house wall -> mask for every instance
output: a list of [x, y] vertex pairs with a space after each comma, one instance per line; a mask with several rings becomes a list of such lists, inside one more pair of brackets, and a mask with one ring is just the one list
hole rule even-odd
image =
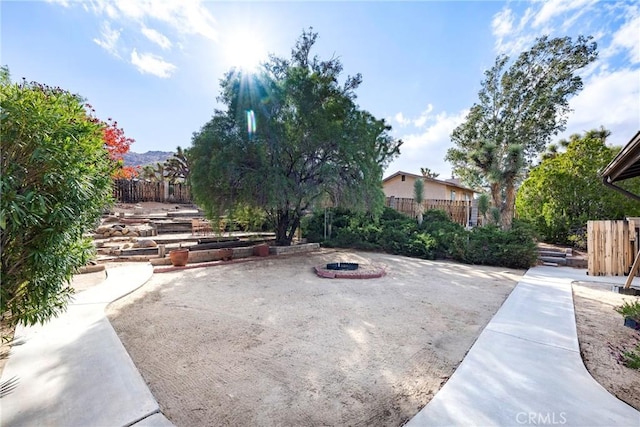
[[[451, 200], [452, 191], [456, 192], [454, 200], [473, 200], [473, 192], [439, 182], [433, 181], [426, 179], [424, 182], [424, 187], [423, 198], [435, 200]], [[383, 183], [383, 190], [386, 197], [407, 198], [413, 198], [413, 190], [414, 184], [416, 177], [409, 175], [405, 175], [405, 181], [402, 181], [402, 175], [398, 175]], [[467, 195], [468, 199], [464, 197]]]
[[383, 183], [383, 191], [386, 197], [391, 197], [391, 196], [403, 198], [409, 198], [413, 197], [413, 187], [415, 179], [408, 175], [404, 176], [407, 178], [404, 182], [401, 179], [401, 175], [398, 175], [387, 181]]

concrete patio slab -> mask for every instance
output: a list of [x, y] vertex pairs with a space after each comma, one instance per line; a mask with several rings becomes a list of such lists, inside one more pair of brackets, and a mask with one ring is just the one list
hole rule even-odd
[[[77, 295], [66, 312], [46, 324], [29, 327], [17, 327], [15, 335], [16, 341], [2, 375], [1, 384], [10, 381], [16, 382], [16, 387], [0, 399], [0, 420], [2, 425], [21, 426], [47, 425], [56, 426], [128, 426], [155, 414], [154, 418], [146, 422], [164, 418], [159, 412], [158, 405], [104, 314], [104, 309], [108, 303], [137, 289], [151, 277], [152, 266], [146, 264], [108, 269], [108, 278], [102, 283]], [[171, 425], [158, 423], [153, 425]]]
[[525, 425], [608, 426], [640, 426], [640, 412], [613, 396], [595, 381], [587, 371], [580, 356], [575, 321], [571, 284], [575, 280], [611, 283], [624, 283], [625, 277], [587, 277], [585, 271], [568, 268], [536, 267], [529, 270], [487, 326], [451, 378], [426, 406], [406, 426], [425, 426], [480, 425], [486, 426]]

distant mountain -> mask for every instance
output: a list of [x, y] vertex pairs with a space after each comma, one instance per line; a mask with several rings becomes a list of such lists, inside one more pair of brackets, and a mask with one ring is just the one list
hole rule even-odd
[[124, 166], [144, 166], [150, 164], [163, 163], [169, 158], [173, 156], [174, 152], [166, 151], [149, 151], [145, 153], [141, 153], [129, 152], [124, 155]]

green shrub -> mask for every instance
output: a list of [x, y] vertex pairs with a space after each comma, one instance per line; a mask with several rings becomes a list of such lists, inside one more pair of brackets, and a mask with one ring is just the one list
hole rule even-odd
[[435, 255], [436, 241], [432, 236], [426, 233], [416, 233], [410, 240], [406, 248], [405, 253], [407, 255], [427, 259], [435, 259]]
[[84, 235], [95, 227], [103, 210], [111, 201], [113, 165], [104, 147], [103, 126], [91, 119], [80, 97], [64, 90], [33, 83], [11, 84], [6, 69], [2, 69], [0, 92], [1, 117], [0, 128], [1, 176], [0, 219], [1, 257], [0, 316], [9, 324], [21, 323], [27, 325], [45, 322], [65, 310], [73, 291], [68, 285], [74, 273], [95, 255], [91, 240]]
[[452, 244], [458, 237], [466, 234], [466, 230], [460, 225], [450, 220], [446, 212], [439, 210], [430, 210], [425, 212], [423, 222], [420, 231], [425, 232], [431, 235], [435, 241], [434, 254], [434, 258], [447, 258], [452, 256]]
[[628, 351], [624, 351], [621, 355], [622, 363], [628, 368], [636, 370], [640, 370], [640, 343], [632, 350]]
[[319, 210], [311, 214], [306, 216], [301, 219], [301, 227], [303, 236], [306, 238], [308, 242], [318, 243], [324, 241], [324, 210]]
[[640, 300], [636, 300], [632, 302], [626, 301], [620, 306], [614, 309], [624, 317], [630, 317], [636, 320], [640, 320]]
[[312, 217], [306, 218], [303, 224], [303, 231], [308, 240], [322, 242], [324, 246], [372, 250], [381, 250], [388, 253], [430, 259], [451, 257], [465, 263], [502, 266], [516, 268], [527, 268], [535, 263], [537, 258], [537, 249], [531, 228], [523, 223], [515, 221], [511, 231], [504, 231], [495, 226], [488, 226], [467, 231], [461, 226], [451, 221], [445, 211], [431, 210], [424, 213], [423, 223], [420, 227], [415, 220], [390, 208], [385, 208], [378, 219], [366, 214], [356, 214], [343, 209], [328, 210], [327, 218], [332, 227], [331, 239], [324, 240], [324, 211], [318, 211]]
[[471, 264], [502, 266], [512, 268], [528, 268], [536, 263], [537, 257], [537, 247], [530, 229], [519, 222], [515, 221], [511, 230], [506, 231], [492, 225], [473, 229], [465, 235], [457, 236], [454, 243], [453, 255], [456, 260]]

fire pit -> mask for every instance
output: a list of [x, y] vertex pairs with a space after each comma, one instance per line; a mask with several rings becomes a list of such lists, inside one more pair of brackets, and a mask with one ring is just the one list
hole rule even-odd
[[344, 270], [351, 271], [356, 270], [360, 267], [358, 263], [344, 262], [338, 262], [336, 263], [329, 263], [326, 265], [326, 269], [329, 270]]
[[319, 277], [328, 278], [366, 279], [383, 277], [386, 272], [384, 266], [368, 264], [361, 265], [357, 263], [349, 262], [336, 262], [334, 263], [328, 263], [314, 267], [315, 272]]

